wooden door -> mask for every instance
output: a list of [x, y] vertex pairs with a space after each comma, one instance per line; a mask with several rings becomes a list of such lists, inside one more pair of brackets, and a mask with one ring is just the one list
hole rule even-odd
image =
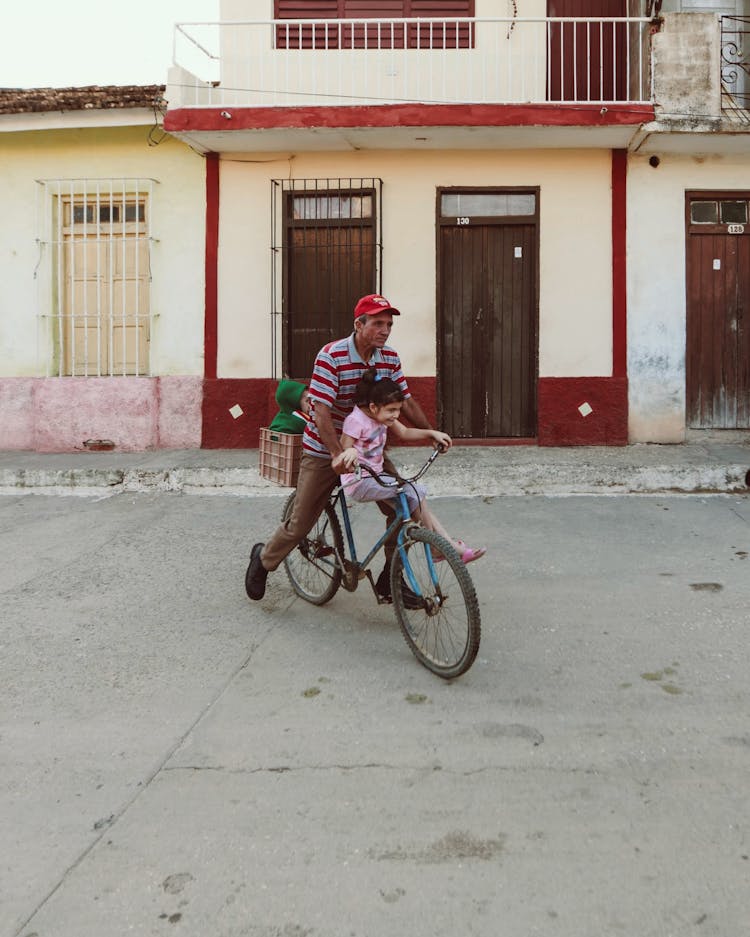
[[326, 343], [349, 334], [353, 328], [353, 310], [359, 297], [376, 291], [376, 238], [374, 193], [370, 192], [337, 192], [295, 195], [288, 199], [286, 250], [284, 256], [284, 373], [305, 381], [309, 380], [316, 354]]
[[689, 193], [687, 201], [687, 245], [686, 268], [687, 285], [686, 388], [687, 422], [689, 427], [700, 429], [750, 429], [750, 224], [750, 196], [746, 193]]
[[438, 389], [441, 426], [455, 438], [533, 437], [536, 433], [537, 334], [537, 227], [535, 217], [522, 219], [512, 216], [483, 217], [468, 214], [441, 218], [439, 249], [439, 284]]
[[[627, 72], [627, 23], [566, 23], [551, 23], [549, 27], [548, 101], [628, 101]], [[547, 13], [548, 17], [570, 17], [593, 18], [624, 17], [627, 13], [626, 0], [547, 0]]]

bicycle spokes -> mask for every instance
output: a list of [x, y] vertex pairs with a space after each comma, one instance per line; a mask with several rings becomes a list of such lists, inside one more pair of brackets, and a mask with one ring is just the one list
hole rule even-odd
[[[301, 597], [314, 604], [322, 605], [331, 599], [341, 585], [342, 571], [337, 557], [343, 556], [343, 540], [338, 520], [332, 507], [327, 505], [310, 532], [284, 560], [284, 566], [293, 589]], [[287, 503], [283, 516], [285, 520], [292, 514], [294, 503], [294, 493]]]
[[[478, 604], [471, 579], [463, 563], [447, 541], [432, 531], [414, 528], [394, 555], [391, 574], [391, 585], [395, 610], [405, 639], [420, 662], [438, 675], [449, 678], [462, 674], [471, 666], [478, 650], [481, 629]], [[443, 560], [436, 564], [433, 551], [441, 553]]]

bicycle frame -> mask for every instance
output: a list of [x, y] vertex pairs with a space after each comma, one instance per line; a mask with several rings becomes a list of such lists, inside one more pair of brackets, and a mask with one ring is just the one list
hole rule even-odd
[[[345, 488], [333, 486], [324, 509], [310, 533], [285, 560], [286, 571], [296, 595], [315, 605], [324, 605], [333, 598], [340, 586], [351, 592], [356, 590], [361, 579], [367, 578], [380, 604], [391, 602], [403, 637], [421, 664], [439, 676], [449, 680], [464, 673], [476, 659], [481, 635], [480, 610], [473, 584], [462, 560], [449, 539], [433, 530], [425, 528], [411, 517], [409, 487], [420, 478], [437, 455], [437, 449], [421, 469], [411, 478], [386, 478], [361, 465], [384, 487], [383, 498], [394, 503], [393, 517], [389, 508], [386, 529], [360, 560]], [[394, 549], [388, 563], [376, 582], [370, 569], [374, 556], [387, 544]], [[294, 509], [293, 494], [285, 506], [283, 516], [285, 521]]]
[[[406, 532], [412, 519], [409, 510], [408, 503], [404, 490], [406, 482], [395, 485], [396, 515], [385, 531], [361, 561], [358, 559], [344, 487], [340, 487], [331, 499], [331, 504], [334, 508], [338, 502], [344, 527], [349, 554], [349, 560], [357, 574], [366, 572], [372, 560], [392, 534], [398, 530], [396, 548], [401, 556], [408, 587], [417, 595], [421, 597], [421, 589], [412, 572], [405, 548]], [[433, 562], [431, 550], [425, 545], [425, 551], [429, 572], [433, 583], [437, 584], [437, 577]], [[414, 481], [424, 473], [438, 454], [436, 449], [419, 473], [409, 481]], [[347, 572], [347, 557], [337, 557], [345, 576]]]

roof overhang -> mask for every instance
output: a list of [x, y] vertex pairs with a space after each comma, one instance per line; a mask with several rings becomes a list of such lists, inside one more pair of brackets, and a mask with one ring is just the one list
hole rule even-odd
[[156, 122], [154, 110], [146, 108], [124, 108], [102, 109], [85, 110], [29, 112], [0, 115], [0, 132], [16, 132], [143, 126], [151, 126]]
[[341, 151], [367, 149], [504, 149], [533, 148], [627, 148], [638, 128], [655, 117], [652, 105], [438, 105], [404, 104], [397, 105], [248, 108], [180, 108], [167, 111], [163, 129], [202, 152], [230, 152]]
[[681, 124], [671, 121], [657, 121], [643, 126], [633, 140], [630, 151], [644, 156], [669, 154], [676, 155], [686, 155], [699, 157], [704, 155], [731, 156], [735, 155], [750, 156], [750, 124], [725, 119], [713, 122], [709, 125]]

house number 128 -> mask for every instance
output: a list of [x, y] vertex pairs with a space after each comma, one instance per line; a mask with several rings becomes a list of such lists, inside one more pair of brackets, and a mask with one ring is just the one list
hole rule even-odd
[[469, 225], [470, 223], [470, 218], [468, 217], [457, 217], [457, 225]]

